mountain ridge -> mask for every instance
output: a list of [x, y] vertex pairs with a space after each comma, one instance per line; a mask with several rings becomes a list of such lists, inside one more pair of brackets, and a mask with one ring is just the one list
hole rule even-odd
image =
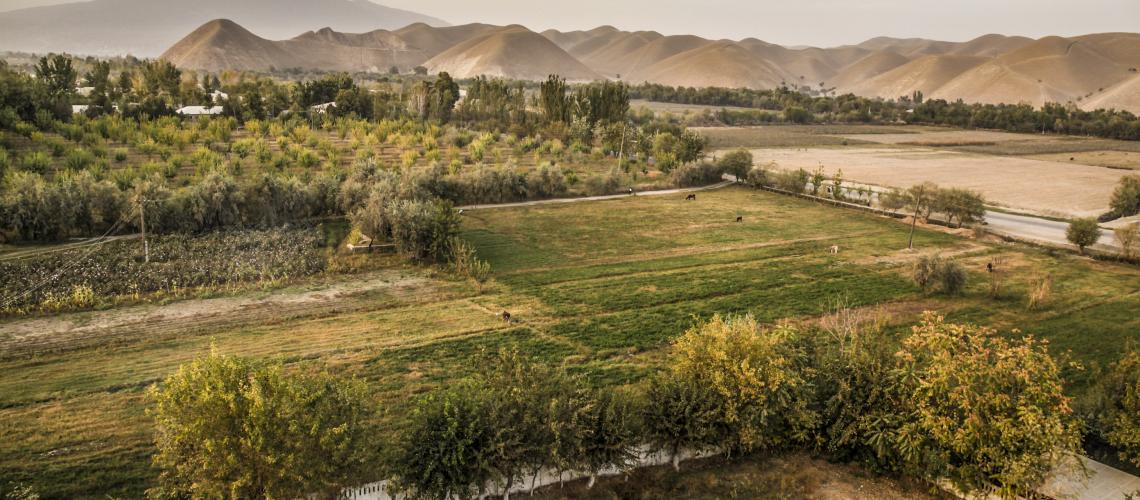
[[790, 48], [752, 38], [741, 40], [712, 40], [690, 35], [665, 35], [652, 31], [625, 32], [611, 26], [572, 32], [549, 30], [538, 33], [519, 25], [499, 26], [476, 24], [437, 28], [422, 24], [355, 34], [324, 28], [275, 42], [262, 38], [234, 23], [212, 22], [211, 28], [195, 30], [163, 55], [181, 67], [206, 70], [283, 68], [290, 67], [344, 71], [386, 71], [393, 65], [403, 71], [422, 65], [432, 72], [447, 71], [459, 79], [481, 75], [537, 81], [555, 72], [573, 81], [606, 79], [690, 87], [708, 86], [761, 89], [785, 85], [821, 92], [853, 93], [871, 97], [896, 98], [920, 91], [928, 97], [986, 103], [1015, 103], [1074, 102], [1095, 98], [1098, 104], [1138, 112], [1137, 84], [1125, 84], [1140, 64], [1140, 34], [1112, 33], [1033, 39], [992, 34], [961, 42], [878, 37], [859, 44], [828, 48]]

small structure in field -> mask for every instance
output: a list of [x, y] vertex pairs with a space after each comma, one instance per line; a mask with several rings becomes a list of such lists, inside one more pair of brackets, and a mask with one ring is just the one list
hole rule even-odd
[[213, 106], [209, 107], [205, 106], [185, 106], [176, 110], [176, 114], [183, 116], [208, 116], [221, 115], [225, 109], [221, 106]]

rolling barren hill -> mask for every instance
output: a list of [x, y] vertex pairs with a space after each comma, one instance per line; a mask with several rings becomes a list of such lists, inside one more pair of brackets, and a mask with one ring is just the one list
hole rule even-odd
[[266, 40], [232, 22], [214, 21], [193, 32], [163, 55], [182, 67], [213, 70], [228, 69], [304, 68], [353, 71], [385, 71], [393, 65], [405, 71], [421, 64], [433, 72], [446, 71], [462, 79], [479, 75], [521, 79], [542, 79], [554, 72], [574, 81], [618, 79], [632, 83], [650, 82], [678, 86], [712, 86], [763, 89], [784, 84], [894, 99], [920, 90], [928, 97], [991, 103], [1018, 103], [1071, 102], [1139, 111], [1135, 69], [1140, 66], [1140, 34], [1108, 33], [1069, 38], [1048, 37], [1037, 40], [990, 34], [961, 43], [916, 39], [874, 38], [861, 44], [830, 48], [789, 48], [752, 38], [741, 40], [711, 40], [689, 35], [664, 35], [651, 31], [626, 32], [608, 25], [586, 31], [537, 33], [518, 25], [500, 27], [481, 24], [436, 28], [419, 22], [397, 30], [375, 30], [353, 35], [326, 28], [281, 41]]
[[408, 11], [390, 8], [364, 0], [92, 0], [81, 2], [24, 9], [0, 13], [0, 50], [42, 53], [55, 52], [105, 56], [131, 54], [141, 57], [155, 57], [181, 37], [211, 19], [230, 19], [258, 34], [273, 39], [283, 39], [324, 25], [343, 32], [363, 32], [379, 29], [394, 29], [417, 22], [446, 27], [444, 21]]
[[558, 74], [571, 81], [590, 81], [600, 79], [599, 75], [545, 37], [521, 26], [514, 25], [490, 32], [463, 42], [435, 56], [424, 64], [432, 73], [447, 72], [458, 78], [469, 78], [481, 75], [533, 80], [541, 80], [552, 74]]

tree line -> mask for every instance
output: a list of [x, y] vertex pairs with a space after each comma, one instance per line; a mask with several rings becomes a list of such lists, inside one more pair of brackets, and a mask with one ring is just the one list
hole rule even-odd
[[1006, 498], [1030, 496], [1060, 462], [1080, 449], [1083, 416], [1093, 433], [1117, 446], [1123, 459], [1140, 465], [1140, 446], [1135, 438], [1140, 422], [1133, 395], [1140, 377], [1140, 351], [1132, 351], [1105, 372], [1094, 402], [1076, 407], [1063, 391], [1065, 364], [1050, 353], [1046, 344], [1030, 337], [1012, 338], [978, 326], [951, 323], [930, 312], [901, 340], [890, 339], [881, 318], [841, 308], [815, 326], [762, 326], [750, 316], [715, 317], [697, 324], [673, 342], [662, 367], [642, 381], [626, 387], [598, 387], [581, 374], [509, 349], [487, 354], [472, 375], [415, 399], [402, 421], [380, 428], [364, 382], [302, 373], [213, 353], [184, 367], [151, 390], [158, 448], [155, 461], [163, 473], [151, 495], [299, 497], [388, 478], [390, 486], [415, 498], [471, 498], [532, 487], [541, 471], [595, 477], [603, 470], [628, 471], [645, 451], [666, 453], [678, 469], [683, 453], [708, 452], [735, 456], [802, 450], [834, 460], [858, 463], [875, 472], [950, 483], [965, 493], [992, 492]]
[[729, 125], [752, 125], [769, 123], [906, 123], [1003, 130], [1014, 132], [1082, 135], [1125, 140], [1140, 140], [1140, 118], [1128, 111], [1099, 109], [1087, 112], [1071, 104], [1047, 103], [1039, 108], [1024, 104], [970, 104], [961, 100], [925, 99], [920, 92], [895, 99], [866, 98], [851, 94], [814, 96], [786, 86], [768, 90], [674, 87], [648, 83], [630, 87], [631, 98], [665, 102], [714, 106], [750, 108], [745, 110], [727, 109], [706, 112], [706, 119]]

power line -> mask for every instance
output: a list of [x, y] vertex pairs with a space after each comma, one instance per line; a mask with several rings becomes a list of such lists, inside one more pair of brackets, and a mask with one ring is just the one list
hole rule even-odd
[[53, 275], [24, 290], [23, 292], [18, 292], [5, 299], [3, 309], [7, 308], [17, 301], [42, 288], [51, 282], [56, 280], [84, 259], [90, 256], [101, 244], [106, 243], [106, 239], [116, 230], [117, 230], [126, 219], [121, 217], [110, 229], [92, 243], [86, 253], [80, 257], [73, 259], [68, 263], [62, 267]]

